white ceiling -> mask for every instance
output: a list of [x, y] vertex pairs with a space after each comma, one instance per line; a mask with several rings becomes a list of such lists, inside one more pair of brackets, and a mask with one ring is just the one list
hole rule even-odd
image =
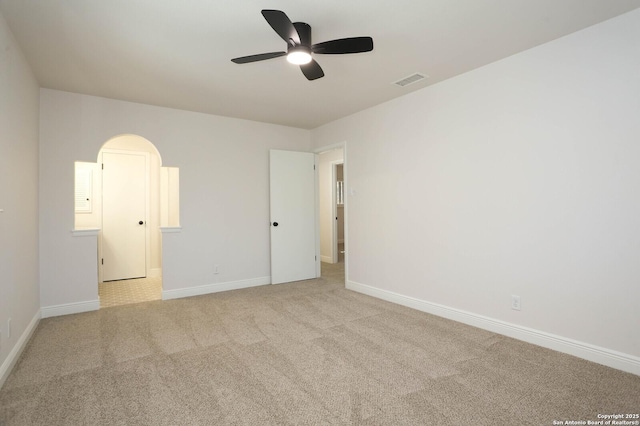
[[[274, 0], [270, 2], [254, 0], [0, 0], [0, 8], [42, 87], [187, 110], [273, 123], [310, 129], [565, 35], [639, 7], [640, 0], [397, 0], [393, 1], [349, 0], [302, 1], [298, 0]], [[374, 40], [374, 52], [349, 55], [314, 55], [325, 71], [325, 77], [314, 81], [307, 81], [298, 68], [282, 58], [242, 65], [231, 63], [230, 58], [266, 52], [287, 50], [285, 44], [259, 13], [264, 8], [283, 10], [292, 21], [302, 21], [312, 25], [314, 42], [353, 36], [371, 36]], [[428, 80], [401, 89], [391, 83], [415, 72], [428, 74]]]

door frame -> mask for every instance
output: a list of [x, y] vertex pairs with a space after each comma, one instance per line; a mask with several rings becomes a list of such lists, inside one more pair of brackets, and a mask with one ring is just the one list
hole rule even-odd
[[[332, 247], [332, 263], [337, 263], [339, 259], [339, 255], [338, 224], [338, 216], [337, 193], [337, 168], [339, 165], [343, 165], [343, 180], [344, 178], [344, 160], [331, 161], [331, 178], [332, 184], [331, 195], [332, 217], [331, 223]], [[344, 215], [344, 206], [343, 208], [343, 217]], [[343, 158], [344, 156], [344, 150], [343, 152]]]
[[[342, 148], [343, 152], [343, 158], [342, 162], [343, 166], [344, 196], [344, 233], [345, 255], [345, 286], [348, 280], [349, 261], [348, 222], [348, 207], [349, 203], [347, 151], [347, 141], [343, 141], [335, 144], [322, 146], [314, 149], [313, 151], [316, 155], [316, 163], [318, 163], [319, 154], [324, 152]], [[320, 184], [317, 172], [316, 174], [316, 248], [316, 252], [320, 254], [320, 199], [319, 195], [320, 191], [319, 186]], [[332, 221], [334, 233], [334, 242], [337, 247], [337, 225], [333, 219]], [[320, 256], [318, 256], [317, 267], [317, 277], [321, 277], [321, 265]], [[335, 183], [332, 189], [332, 203], [335, 212]], [[334, 165], [332, 165], [332, 174], [335, 173]], [[338, 251], [334, 248], [334, 252]]]
[[145, 213], [144, 217], [145, 225], [145, 276], [148, 277], [150, 272], [151, 254], [151, 241], [148, 223], [149, 223], [150, 211], [150, 156], [149, 152], [141, 151], [116, 149], [110, 148], [101, 148], [98, 155], [99, 170], [101, 207], [100, 216], [100, 231], [98, 237], [98, 282], [103, 282], [102, 248], [103, 217], [102, 213], [104, 204], [102, 189], [102, 182], [103, 176], [102, 171], [103, 157], [103, 153], [127, 155], [139, 155], [144, 156], [145, 160]]

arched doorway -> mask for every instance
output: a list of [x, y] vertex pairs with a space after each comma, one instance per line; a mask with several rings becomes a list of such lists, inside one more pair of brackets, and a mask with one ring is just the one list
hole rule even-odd
[[105, 142], [97, 154], [97, 163], [75, 162], [75, 229], [98, 229], [98, 285], [101, 307], [106, 307], [162, 299], [162, 247], [161, 228], [179, 226], [179, 169], [170, 167], [163, 167], [160, 153], [150, 141], [138, 135], [127, 134], [116, 136]]
[[120, 135], [109, 140], [103, 145], [98, 154], [98, 161], [101, 180], [101, 230], [98, 241], [99, 294], [102, 307], [107, 307], [161, 299], [162, 291], [161, 237], [159, 232], [160, 222], [160, 179], [161, 157], [155, 146], [145, 138], [135, 135]]

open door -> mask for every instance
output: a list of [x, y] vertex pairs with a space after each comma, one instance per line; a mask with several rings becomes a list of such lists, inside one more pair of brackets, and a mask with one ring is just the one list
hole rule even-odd
[[315, 204], [315, 157], [314, 153], [270, 150], [270, 208], [271, 230], [271, 280], [273, 284], [316, 278]]

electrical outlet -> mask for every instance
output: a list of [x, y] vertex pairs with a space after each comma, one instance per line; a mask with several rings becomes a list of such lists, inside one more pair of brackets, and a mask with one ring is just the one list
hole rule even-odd
[[7, 322], [7, 338], [10, 338], [11, 336], [11, 318], [9, 318]]
[[512, 298], [512, 302], [511, 306], [513, 310], [517, 310], [520, 311], [521, 309], [521, 300], [520, 296], [514, 295], [512, 295], [511, 298]]
[[214, 274], [219, 274], [219, 265], [215, 264], [213, 270], [214, 268]]

